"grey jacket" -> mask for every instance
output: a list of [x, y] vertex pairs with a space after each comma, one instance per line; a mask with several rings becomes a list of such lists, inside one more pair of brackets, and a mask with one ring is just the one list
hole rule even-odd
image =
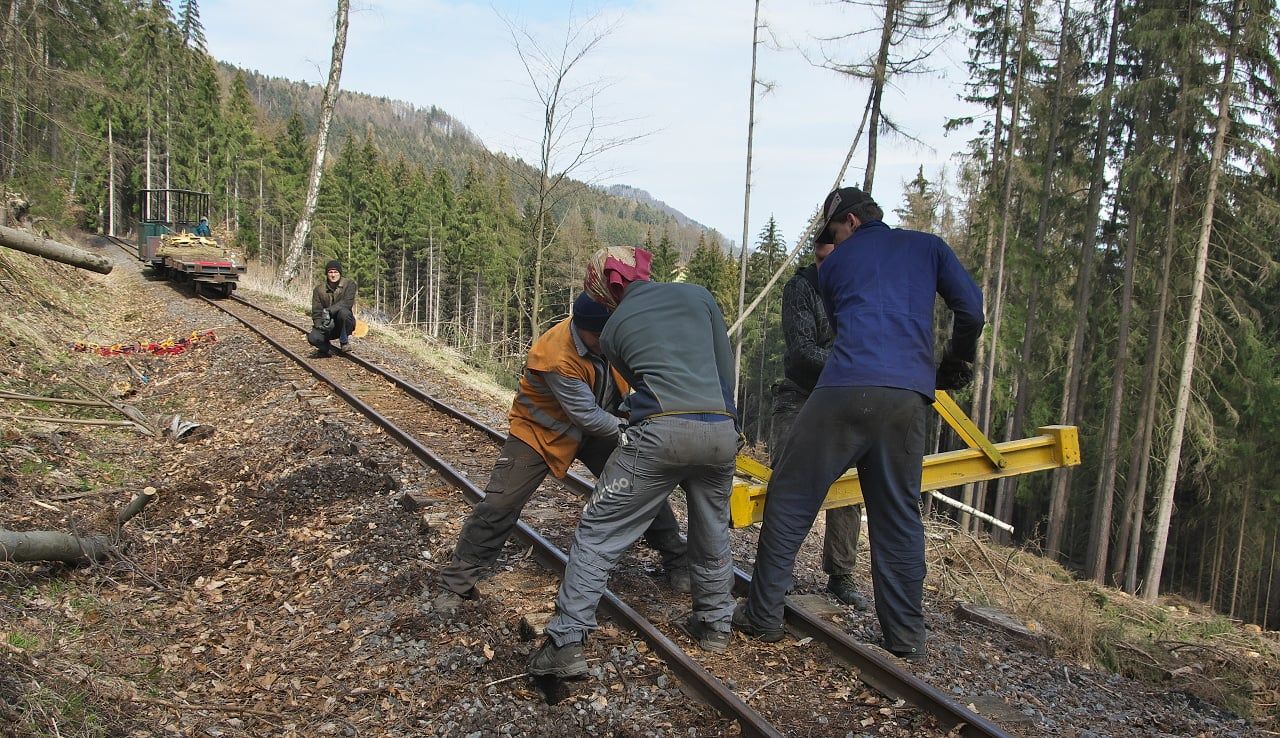
[[610, 318], [601, 335], [601, 343], [607, 358], [631, 385], [635, 393], [629, 400], [631, 410], [630, 423], [636, 423], [655, 414], [707, 415], [737, 418], [733, 395], [733, 356], [723, 315], [709, 292], [697, 284], [636, 282], [628, 286], [621, 304]]

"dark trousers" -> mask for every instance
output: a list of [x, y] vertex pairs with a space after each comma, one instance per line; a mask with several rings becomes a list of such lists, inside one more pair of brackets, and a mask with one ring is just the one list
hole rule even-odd
[[[444, 588], [463, 595], [469, 593], [499, 556], [523, 509], [550, 471], [545, 461], [532, 447], [514, 436], [508, 436], [492, 471], [484, 499], [473, 508], [462, 529], [450, 563], [440, 575]], [[664, 503], [644, 535], [646, 542], [660, 553], [665, 568], [669, 570], [685, 567], [687, 545], [680, 533], [679, 525], [669, 504]], [[616, 445], [612, 439], [590, 438], [582, 446], [576, 457], [598, 478]]]
[[[846, 506], [825, 511], [826, 528], [824, 537], [822, 565], [824, 572], [830, 576], [844, 576], [853, 574], [856, 563], [862, 518], [862, 505]], [[808, 396], [789, 382], [778, 387], [774, 394], [769, 447], [772, 464], [776, 466], [781, 459], [783, 448], [790, 437], [796, 419]]]
[[924, 531], [919, 509], [922, 464], [925, 441], [926, 400], [914, 391], [881, 387], [836, 387], [816, 389], [800, 411], [791, 438], [786, 444], [770, 481], [746, 612], [750, 620], [769, 629], [782, 627], [784, 598], [792, 584], [794, 560], [832, 483], [852, 465], [858, 469], [867, 510], [875, 606], [887, 649], [900, 653], [923, 649], [925, 636], [922, 606], [922, 591], [925, 572]]
[[307, 334], [306, 338], [309, 344], [322, 351], [330, 349], [330, 342], [335, 339], [339, 339], [344, 344], [355, 327], [356, 320], [352, 311], [346, 308], [341, 308], [335, 311], [330, 309], [330, 314], [333, 319], [333, 327], [326, 332], [315, 328]]

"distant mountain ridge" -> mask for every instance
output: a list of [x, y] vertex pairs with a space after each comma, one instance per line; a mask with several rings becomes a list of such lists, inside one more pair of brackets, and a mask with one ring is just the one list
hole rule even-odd
[[[429, 168], [442, 167], [459, 183], [472, 163], [501, 159], [509, 167], [530, 167], [526, 163], [502, 153], [491, 152], [480, 138], [457, 119], [436, 106], [422, 107], [399, 100], [344, 89], [337, 101], [330, 137], [330, 161], [336, 156], [348, 136], [358, 142], [370, 135], [381, 152], [391, 160], [401, 156], [408, 162]], [[678, 251], [686, 258], [692, 254], [701, 236], [724, 243], [725, 237], [643, 190], [626, 185], [599, 187], [580, 183], [586, 194], [575, 203], [576, 212], [560, 214], [576, 224], [590, 222], [598, 238], [608, 245], [639, 245], [651, 236], [656, 243], [665, 231]], [[267, 121], [281, 125], [296, 112], [308, 131], [314, 133], [318, 125], [322, 87], [276, 77], [219, 62], [219, 71], [227, 82], [237, 73], [243, 74], [250, 95]], [[517, 199], [530, 195], [515, 188]]]
[[663, 201], [655, 197], [647, 191], [639, 188], [624, 184], [615, 184], [600, 188], [608, 194], [633, 200], [650, 206], [673, 217], [679, 225], [694, 226], [709, 231], [715, 230], [697, 221]]

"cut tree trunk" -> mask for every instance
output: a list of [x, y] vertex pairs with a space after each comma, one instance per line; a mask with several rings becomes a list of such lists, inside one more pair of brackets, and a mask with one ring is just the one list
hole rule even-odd
[[57, 561], [72, 564], [103, 560], [114, 547], [109, 536], [77, 536], [65, 533], [50, 531], [19, 532], [0, 529], [0, 561], [12, 562]]
[[102, 274], [109, 274], [112, 269], [112, 264], [108, 259], [77, 248], [48, 239], [42, 238], [21, 230], [0, 226], [0, 245], [40, 257]]
[[[742, 240], [740, 255], [740, 268], [737, 310], [739, 315], [744, 312], [748, 261], [749, 223], [751, 188], [751, 171], [753, 148], [754, 118], [757, 77], [757, 64], [760, 26], [759, 19], [760, 0], [755, 0], [754, 7], [751, 76], [750, 80], [746, 154], [746, 169], [744, 189], [744, 202]], [[742, 408], [744, 396], [740, 393], [743, 331], [740, 327], [735, 336], [734, 383], [734, 397], [738, 407]]]

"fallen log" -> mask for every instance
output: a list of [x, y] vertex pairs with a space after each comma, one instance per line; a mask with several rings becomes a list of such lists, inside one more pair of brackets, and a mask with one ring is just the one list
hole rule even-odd
[[112, 264], [108, 259], [72, 246], [51, 240], [42, 238], [21, 230], [0, 226], [0, 245], [47, 259], [103, 274], [109, 274], [112, 269]]
[[0, 529], [0, 562], [58, 561], [73, 564], [98, 561], [106, 558], [114, 548], [123, 525], [142, 511], [157, 495], [157, 489], [148, 486], [138, 494], [116, 515], [116, 536], [96, 535], [76, 535], [53, 531], [40, 531], [22, 532]]
[[0, 529], [0, 562], [60, 561], [71, 564], [87, 561], [97, 561], [105, 558], [112, 548], [112, 541], [107, 535], [79, 536], [53, 531], [18, 532]]

